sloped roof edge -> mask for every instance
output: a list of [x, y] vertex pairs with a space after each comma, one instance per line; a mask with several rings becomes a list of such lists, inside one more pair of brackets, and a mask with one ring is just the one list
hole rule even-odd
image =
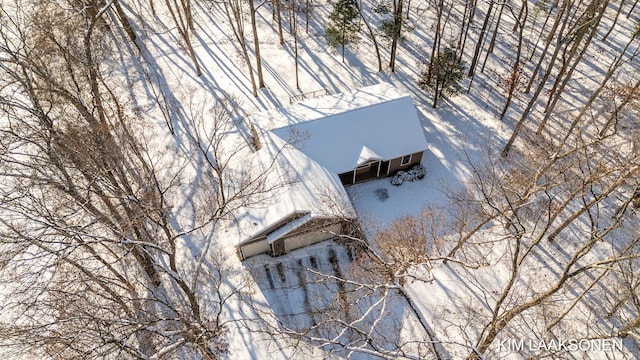
[[366, 162], [383, 160], [385, 159], [376, 153], [376, 152], [365, 145], [366, 146], [363, 146], [359, 156], [355, 164], [354, 168], [361, 165], [368, 163]]
[[281, 227], [272, 232], [267, 235], [267, 240], [270, 244], [279, 239], [285, 236], [289, 233], [309, 222], [312, 218], [312, 214], [310, 212], [309, 214], [289, 222]]

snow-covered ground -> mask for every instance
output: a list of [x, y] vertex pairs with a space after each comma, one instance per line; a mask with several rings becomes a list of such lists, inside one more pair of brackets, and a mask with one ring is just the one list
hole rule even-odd
[[[497, 105], [501, 98], [496, 79], [485, 75], [476, 76], [471, 92], [441, 102], [437, 109], [431, 108], [431, 98], [416, 86], [415, 79], [419, 73], [420, 59], [430, 47], [432, 19], [424, 14], [431, 6], [423, 2], [411, 8], [411, 21], [414, 27], [400, 47], [396, 73], [378, 72], [370, 40], [364, 34], [358, 48], [347, 48], [344, 64], [338, 54], [327, 48], [319, 21], [326, 16], [330, 8], [323, 3], [314, 5], [309, 32], [300, 31], [299, 48], [301, 90], [296, 89], [291, 35], [285, 33], [286, 45], [278, 45], [277, 31], [268, 3], [258, 10], [260, 41], [266, 88], [260, 90], [257, 99], [252, 96], [246, 67], [223, 14], [215, 5], [210, 9], [198, 1], [195, 9], [197, 29], [194, 41], [196, 53], [205, 74], [197, 78], [187, 54], [177, 51], [179, 40], [172, 26], [153, 19], [142, 1], [138, 10], [148, 23], [143, 40], [148, 51], [144, 61], [155, 75], [154, 81], [170, 96], [167, 100], [176, 111], [188, 111], [187, 103], [198, 109], [216, 97], [232, 97], [239, 106], [236, 110], [239, 118], [263, 110], [288, 105], [292, 95], [323, 89], [336, 93], [386, 81], [412, 93], [429, 147], [421, 162], [428, 172], [424, 179], [394, 187], [386, 178], [348, 187], [347, 191], [363, 223], [377, 229], [404, 215], [417, 214], [427, 206], [444, 206], [447, 202], [446, 191], [463, 188], [471, 173], [469, 164], [484, 157], [488, 149], [503, 144], [514, 122], [509, 116], [502, 122], [497, 119]], [[251, 332], [258, 311], [271, 312], [274, 329], [301, 331], [316, 324], [315, 314], [334, 309], [337, 284], [326, 279], [316, 280], [308, 268], [330, 276], [338, 276], [355, 257], [341, 245], [328, 242], [297, 251], [276, 259], [262, 255], [240, 264], [231, 254], [228, 259], [239, 273], [250, 273], [255, 285], [249, 299], [252, 307], [239, 300], [229, 305], [227, 316], [239, 322], [229, 330], [230, 358], [277, 358], [330, 356], [331, 345], [318, 349], [284, 343], [267, 333]], [[465, 343], [464, 331], [477, 332], [477, 328], [467, 326], [464, 312], [498, 293], [508, 272], [496, 260], [491, 259], [493, 267], [474, 271], [475, 284], [470, 282], [461, 269], [452, 264], [435, 268], [432, 282], [409, 285], [408, 290], [423, 316], [435, 326], [437, 336]], [[389, 324], [399, 324], [398, 319], [405, 319], [409, 329], [416, 320], [414, 316], [406, 315], [407, 301], [396, 299], [399, 312], [388, 317]], [[502, 70], [500, 58], [510, 44], [502, 44], [489, 59], [488, 68]], [[228, 247], [236, 241], [228, 230], [213, 238], [214, 245]], [[550, 252], [539, 259], [541, 267], [553, 262], [558, 253]], [[508, 16], [502, 26], [506, 32], [514, 23]], [[189, 247], [197, 248], [205, 242], [194, 241]], [[383, 46], [383, 58], [388, 59], [387, 47]], [[380, 189], [386, 190], [387, 197], [380, 197]], [[512, 106], [522, 106], [521, 99]], [[193, 248], [184, 255], [194, 255]], [[337, 356], [349, 356], [338, 351]], [[624, 38], [619, 32], [613, 35]]]

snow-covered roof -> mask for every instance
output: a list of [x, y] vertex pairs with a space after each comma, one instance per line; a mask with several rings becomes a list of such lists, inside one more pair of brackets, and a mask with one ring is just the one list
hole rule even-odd
[[304, 101], [286, 108], [270, 110], [256, 114], [251, 118], [257, 126], [271, 131], [303, 152], [308, 156], [336, 174], [346, 172], [371, 160], [388, 160], [427, 149], [424, 133], [410, 95], [386, 83], [383, 83], [353, 91]]
[[365, 164], [371, 161], [384, 160], [384, 158], [376, 153], [375, 151], [366, 146], [363, 146], [359, 157], [357, 162], [353, 166], [354, 168], [361, 165]]
[[[265, 174], [265, 200], [254, 206], [241, 209], [239, 219], [240, 230], [243, 235], [242, 243], [251, 241], [256, 236], [268, 231], [268, 240], [271, 242], [303, 225], [310, 219], [331, 217], [353, 219], [356, 215], [346, 192], [337, 175], [322, 166], [274, 134], [267, 131], [262, 137], [262, 149], [251, 155], [246, 163], [254, 174]], [[281, 227], [275, 226], [294, 214], [306, 214], [304, 216], [285, 224]]]
[[267, 239], [270, 244], [277, 240], [285, 236], [289, 233], [309, 222], [313, 217], [311, 213], [294, 220], [279, 228], [272, 232], [267, 235]]

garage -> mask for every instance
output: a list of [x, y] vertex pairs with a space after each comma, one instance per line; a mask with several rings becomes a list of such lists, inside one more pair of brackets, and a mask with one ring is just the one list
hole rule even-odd
[[261, 254], [270, 252], [270, 247], [268, 241], [265, 239], [251, 243], [239, 246], [241, 260], [245, 260], [250, 257]]
[[308, 232], [288, 238], [284, 239], [285, 252], [289, 252], [296, 249], [300, 248], [325, 240], [332, 238], [336, 236], [335, 234], [341, 234], [342, 227], [341, 223], [336, 223], [326, 228], [322, 231], [318, 231]]

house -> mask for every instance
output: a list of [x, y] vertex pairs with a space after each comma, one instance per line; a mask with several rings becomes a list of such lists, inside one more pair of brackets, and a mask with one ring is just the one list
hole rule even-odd
[[[246, 217], [252, 220], [242, 228], [246, 237], [236, 246], [241, 260], [262, 253], [277, 255], [349, 232], [356, 215], [343, 186], [390, 175], [420, 163], [427, 146], [423, 131], [410, 95], [384, 83], [353, 91], [305, 101], [286, 108], [274, 109], [256, 114], [250, 119], [259, 131], [262, 148], [253, 155], [251, 166], [269, 173], [269, 185], [274, 188], [281, 187], [263, 209], [247, 209]], [[269, 164], [273, 168], [265, 169], [265, 164]]]
[[253, 117], [254, 124], [263, 129], [267, 129], [286, 141], [292, 144], [305, 154], [340, 177], [343, 184], [348, 185], [375, 178], [391, 175], [400, 170], [405, 170], [421, 162], [423, 153], [427, 148], [424, 132], [419, 120], [410, 95], [386, 83], [383, 83], [353, 91], [300, 102], [290, 107], [263, 112]]
[[241, 260], [263, 253], [278, 256], [296, 249], [345, 234], [351, 231], [356, 214], [339, 177], [272, 133], [266, 132], [261, 135], [262, 148], [249, 159], [248, 165], [256, 173], [264, 175], [265, 198], [253, 207], [243, 209], [240, 224], [243, 239], [236, 245], [237, 253]]

